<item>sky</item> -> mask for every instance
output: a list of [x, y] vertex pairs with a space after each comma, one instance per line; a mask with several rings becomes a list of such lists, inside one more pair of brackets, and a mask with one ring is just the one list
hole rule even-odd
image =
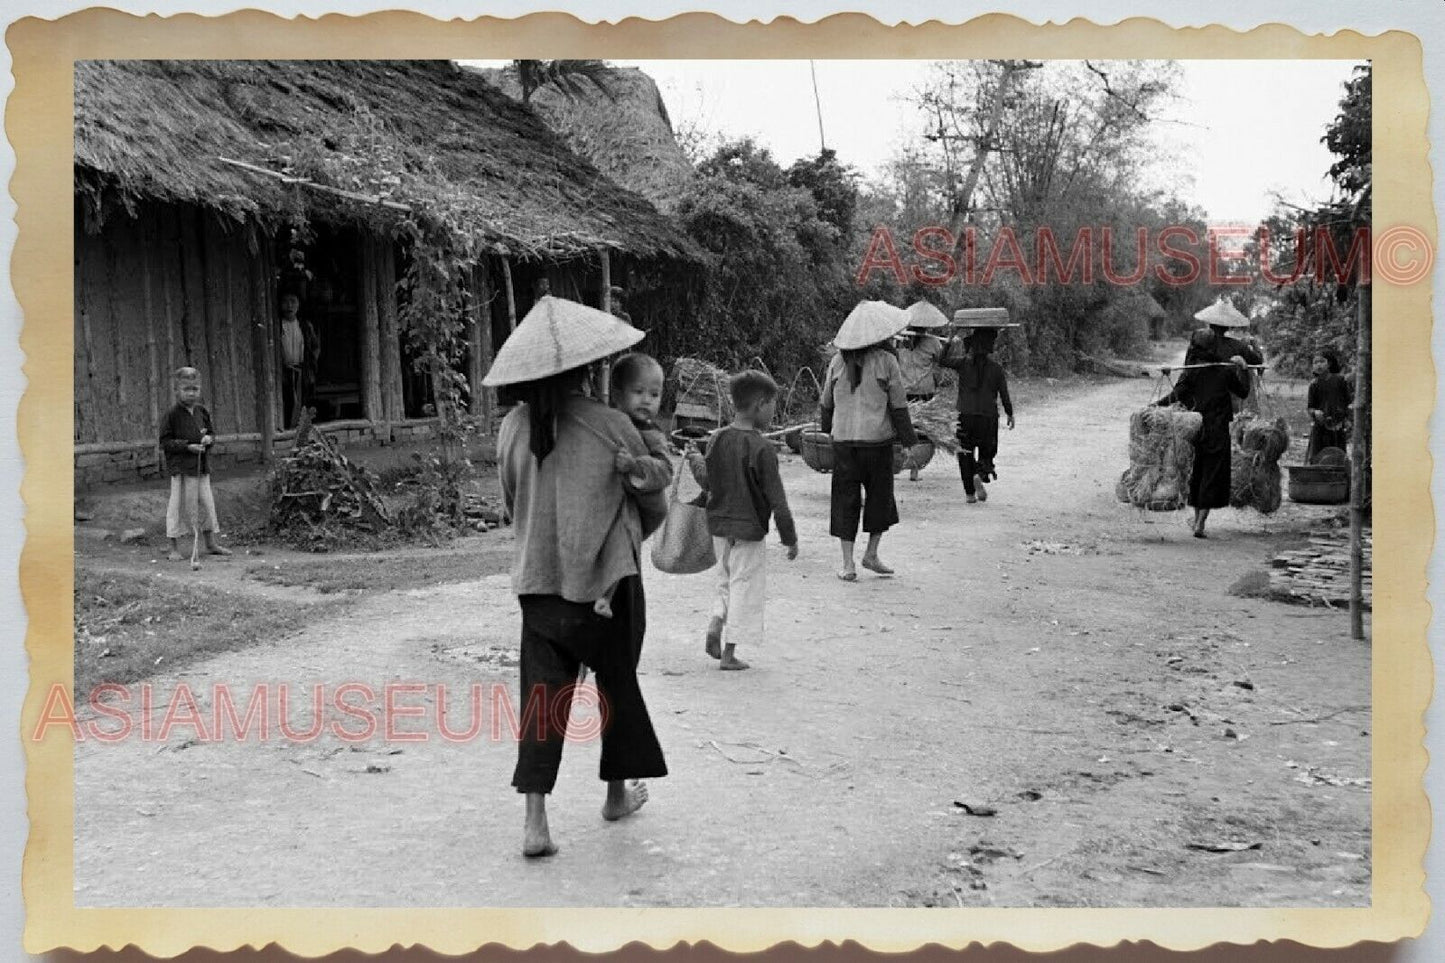
[[[1273, 209], [1272, 191], [1295, 203], [1328, 199], [1331, 185], [1324, 174], [1333, 158], [1319, 140], [1334, 115], [1354, 62], [1289, 60], [1181, 61], [1180, 99], [1169, 107], [1153, 135], [1159, 151], [1151, 186], [1165, 187], [1207, 212], [1210, 222], [1255, 224]], [[656, 80], [675, 126], [694, 125], [728, 136], [752, 135], [784, 165], [819, 150], [819, 125], [808, 61], [611, 61], [618, 66], [639, 66]], [[916, 112], [905, 97], [925, 79], [927, 61], [822, 61], [814, 61], [826, 144], [865, 176], [875, 174], [917, 122]]]

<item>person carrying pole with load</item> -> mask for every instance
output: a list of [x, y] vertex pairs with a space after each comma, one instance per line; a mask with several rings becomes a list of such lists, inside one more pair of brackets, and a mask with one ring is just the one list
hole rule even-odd
[[1179, 379], [1172, 390], [1154, 403], [1158, 407], [1179, 404], [1202, 415], [1203, 423], [1194, 440], [1194, 458], [1187, 503], [1195, 510], [1192, 527], [1195, 538], [1206, 539], [1205, 526], [1211, 510], [1229, 505], [1231, 489], [1231, 454], [1230, 426], [1234, 415], [1233, 398], [1248, 398], [1252, 386], [1248, 366], [1264, 364], [1262, 355], [1254, 345], [1228, 336], [1230, 330], [1247, 329], [1250, 321], [1223, 297], [1193, 316], [1209, 326], [1192, 334]]

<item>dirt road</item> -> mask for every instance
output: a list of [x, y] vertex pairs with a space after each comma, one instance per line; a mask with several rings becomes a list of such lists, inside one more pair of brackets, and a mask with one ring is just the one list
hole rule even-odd
[[[1128, 410], [1150, 399], [1145, 381], [1105, 384], [1070, 402], [1020, 410], [1018, 430], [1003, 435], [999, 479], [985, 505], [964, 505], [956, 472], [940, 457], [915, 485], [899, 478], [901, 525], [883, 543], [897, 578], [838, 582], [836, 546], [826, 535], [828, 479], [789, 457], [783, 471], [803, 540], [799, 561], [770, 557], [769, 640], [745, 653], [753, 670], [723, 674], [701, 651], [711, 580], [646, 573], [650, 623], [642, 681], [671, 768], [637, 818], [604, 824], [595, 744], [569, 745], [550, 817], [562, 853], [543, 864], [519, 856], [522, 802], [507, 786], [515, 754], [509, 741], [444, 742], [425, 719], [402, 719], [403, 730], [432, 729], [431, 741], [347, 744], [328, 733], [309, 743], [272, 738], [195, 743], [193, 730], [177, 726], [167, 742], [82, 743], [76, 750], [76, 896], [78, 905], [286, 906], [291, 905], [1366, 905], [1370, 874], [1369, 648], [1348, 640], [1346, 615], [1230, 596], [1227, 587], [1326, 513], [1289, 504], [1275, 517], [1219, 511], [1206, 543], [1191, 538], [1182, 514], [1143, 516], [1113, 500], [1113, 482], [1124, 465]], [[345, 614], [151, 680], [162, 705], [181, 681], [198, 689], [208, 718], [211, 686], [291, 685], [293, 727], [305, 728], [310, 687], [363, 682], [380, 694], [388, 681], [448, 686], [454, 730], [466, 727], [466, 689], [474, 681], [514, 689], [518, 614], [504, 575], [413, 591], [358, 594]], [[435, 689], [398, 700], [435, 712]]]

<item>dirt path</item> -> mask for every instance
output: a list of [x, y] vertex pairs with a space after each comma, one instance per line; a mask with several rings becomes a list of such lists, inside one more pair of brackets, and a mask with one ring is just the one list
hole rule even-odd
[[[783, 469], [803, 540], [800, 560], [770, 559], [770, 640], [748, 653], [753, 671], [721, 674], [700, 650], [712, 583], [648, 572], [649, 632], [642, 681], [673, 774], [651, 784], [652, 801], [634, 820], [603, 824], [596, 744], [569, 745], [550, 819], [562, 853], [548, 865], [520, 858], [521, 802], [507, 786], [514, 757], [509, 741], [444, 742], [425, 720], [403, 720], [402, 729], [432, 729], [429, 743], [260, 740], [193, 744], [191, 729], [176, 728], [168, 742], [83, 743], [76, 749], [76, 896], [78, 905], [1366, 905], [1370, 892], [1369, 785], [1369, 728], [1369, 648], [1348, 641], [1346, 615], [1229, 596], [1227, 587], [1324, 512], [1288, 504], [1277, 517], [1217, 512], [1207, 544], [1191, 539], [1181, 515], [1142, 516], [1112, 500], [1126, 445], [1126, 412], [1150, 397], [1143, 380], [1098, 386], [1079, 401], [1019, 411], [1019, 429], [1002, 438], [1001, 477], [986, 505], [964, 505], [955, 470], [939, 458], [916, 485], [898, 481], [903, 524], [883, 543], [897, 579], [835, 580], [836, 546], [826, 535], [828, 478], [789, 458]], [[503, 575], [466, 583], [360, 596], [346, 615], [152, 681], [162, 703], [182, 680], [199, 689], [291, 683], [293, 727], [304, 728], [309, 687], [397, 682], [444, 684], [456, 704], [474, 682], [515, 687], [516, 606]], [[466, 727], [466, 704], [448, 707], [454, 730]], [[995, 816], [970, 815], [954, 801], [993, 808]], [[401, 699], [435, 712], [433, 696]]]

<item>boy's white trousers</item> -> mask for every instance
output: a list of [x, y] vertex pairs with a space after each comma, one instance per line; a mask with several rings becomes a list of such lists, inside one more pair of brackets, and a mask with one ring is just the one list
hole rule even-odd
[[712, 616], [725, 622], [723, 642], [739, 646], [761, 643], [764, 637], [764, 614], [766, 594], [766, 545], [764, 541], [748, 541], [714, 536], [713, 540], [718, 562], [715, 572], [717, 580], [717, 594]]
[[171, 475], [170, 480], [170, 495], [166, 516], [166, 534], [168, 538], [179, 538], [193, 534], [193, 523], [199, 519], [201, 532], [218, 532], [219, 528], [209, 473], [198, 477], [194, 475]]

